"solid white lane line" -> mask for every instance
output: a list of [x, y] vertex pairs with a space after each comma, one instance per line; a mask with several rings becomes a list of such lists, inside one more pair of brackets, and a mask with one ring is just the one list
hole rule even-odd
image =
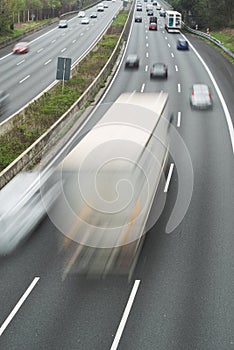
[[174, 163], [171, 163], [170, 168], [168, 174], [168, 175], [164, 189], [164, 193], [166, 193], [168, 190], [169, 186], [173, 171], [174, 167]]
[[177, 119], [177, 127], [180, 127], [181, 123], [181, 112], [178, 112]]
[[141, 92], [143, 92], [145, 87], [145, 84], [143, 83], [141, 88]]
[[34, 279], [26, 291], [18, 302], [15, 306], [14, 308], [6, 319], [3, 323], [1, 327], [0, 328], [0, 336], [1, 336], [18, 311], [33, 289], [38, 282], [40, 278], [41, 277], [35, 277]]
[[135, 282], [130, 295], [128, 302], [126, 306], [120, 323], [116, 334], [110, 350], [116, 350], [118, 346], [120, 340], [125, 326], [129, 315], [135, 298], [137, 292], [139, 287], [140, 281], [141, 280], [135, 280]]
[[228, 127], [231, 141], [233, 153], [234, 153], [234, 131], [232, 119], [229, 111], [224, 98], [218, 85], [215, 79], [207, 65], [196, 49], [195, 49], [191, 43], [190, 44], [190, 45], [194, 52], [195, 52], [199, 59], [202, 63], [206, 70], [216, 90], [223, 108], [224, 113], [226, 118], [226, 120]]
[[20, 83], [24, 82], [26, 80], [31, 76], [29, 75], [27, 76], [20, 81], [18, 82]]
[[25, 59], [23, 59], [23, 60], [17, 63], [17, 66], [23, 63], [24, 61], [25, 63]]
[[180, 94], [181, 90], [181, 84], [178, 83], [178, 91]]
[[49, 59], [48, 61], [43, 64], [45, 65], [49, 64], [52, 60], [53, 59]]

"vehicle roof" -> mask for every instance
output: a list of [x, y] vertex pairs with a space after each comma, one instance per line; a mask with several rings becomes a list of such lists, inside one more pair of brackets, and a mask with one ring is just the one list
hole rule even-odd
[[196, 83], [197, 84], [193, 84], [193, 86], [192, 86], [195, 93], [198, 92], [196, 93], [203, 92], [201, 93], [205, 92], [209, 92], [209, 88], [206, 84], [202, 84]]
[[173, 14], [180, 15], [182, 14], [176, 11], [170, 10], [166, 10], [167, 15], [168, 14]]
[[[162, 91], [158, 93], [137, 93], [137, 92], [121, 94], [117, 100], [108, 110], [100, 121], [94, 127], [67, 156], [63, 163], [63, 168], [68, 171], [77, 170], [84, 160], [90, 165], [95, 168], [100, 165], [98, 157], [91, 157], [93, 151], [97, 151], [99, 147], [113, 141], [117, 142], [122, 141], [119, 145], [119, 149], [127, 159], [133, 159], [138, 160], [142, 152], [142, 150], [147, 144], [160, 118], [160, 116], [165, 107], [166, 102], [168, 98], [168, 94]], [[102, 148], [102, 156], [109, 160], [114, 150], [110, 147]], [[127, 147], [124, 141], [128, 141], [133, 147]]]
[[8, 183], [0, 190], [0, 204], [1, 202], [0, 212], [4, 213], [6, 212], [18, 204], [19, 200], [21, 200], [29, 193], [31, 189], [35, 188], [39, 174], [36, 172], [22, 172], [18, 174]]

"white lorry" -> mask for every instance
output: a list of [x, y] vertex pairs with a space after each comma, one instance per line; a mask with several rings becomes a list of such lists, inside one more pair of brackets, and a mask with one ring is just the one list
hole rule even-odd
[[170, 10], [166, 11], [165, 22], [165, 29], [170, 33], [179, 33], [181, 29], [182, 16], [181, 13], [180, 13], [176, 11], [168, 11]]

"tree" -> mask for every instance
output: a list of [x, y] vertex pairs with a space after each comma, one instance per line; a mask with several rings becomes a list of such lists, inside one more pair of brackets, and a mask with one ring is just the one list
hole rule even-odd
[[10, 28], [10, 26], [12, 22], [11, 2], [12, 1], [4, 0], [0, 0], [0, 32], [3, 33], [8, 32]]

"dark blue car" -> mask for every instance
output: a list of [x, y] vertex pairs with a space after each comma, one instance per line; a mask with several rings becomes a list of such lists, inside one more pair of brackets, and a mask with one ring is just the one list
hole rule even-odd
[[187, 41], [183, 38], [179, 38], [181, 39], [178, 39], [177, 44], [177, 49], [180, 50], [189, 50], [189, 45]]

